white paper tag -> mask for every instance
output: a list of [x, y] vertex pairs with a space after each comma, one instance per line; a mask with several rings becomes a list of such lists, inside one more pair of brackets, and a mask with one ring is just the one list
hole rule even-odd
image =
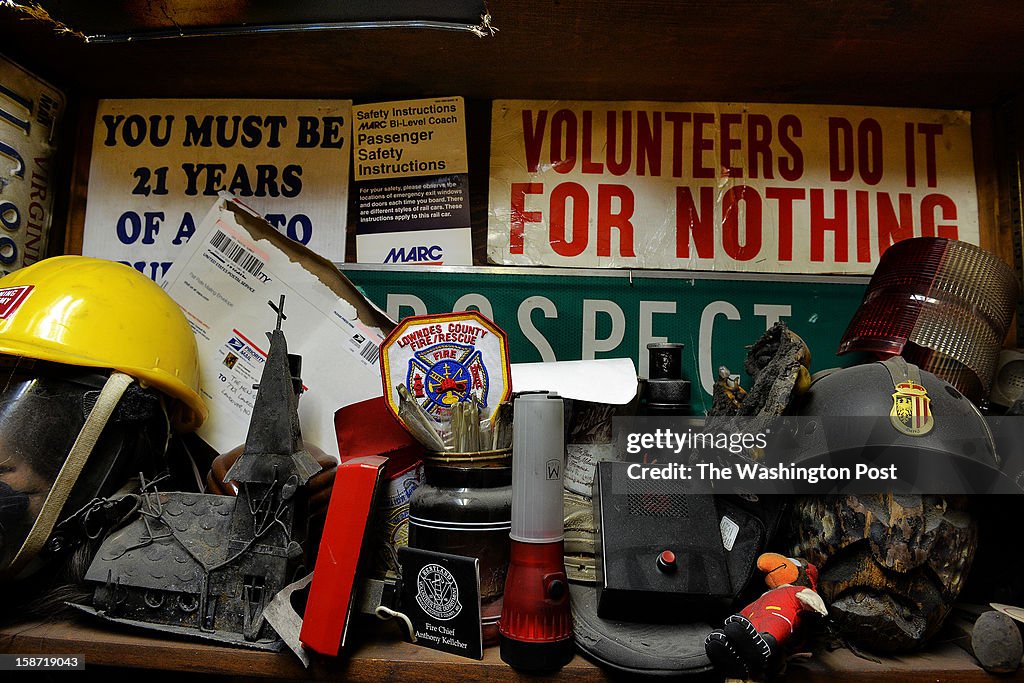
[[616, 443], [607, 444], [566, 444], [567, 462], [564, 471], [564, 488], [570, 491], [589, 498], [593, 496], [593, 484], [597, 462], [615, 460], [617, 454]]
[[739, 531], [740, 526], [727, 516], [723, 516], [720, 523], [720, 530], [724, 547], [727, 551], [731, 551], [733, 547]]

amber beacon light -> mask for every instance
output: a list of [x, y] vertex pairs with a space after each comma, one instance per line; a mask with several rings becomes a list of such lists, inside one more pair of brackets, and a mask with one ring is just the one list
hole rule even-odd
[[994, 255], [969, 243], [949, 239], [921, 237], [900, 241], [884, 252], [872, 277], [864, 298], [848, 327], [840, 344], [839, 354], [855, 351], [872, 353], [882, 359], [898, 355], [947, 381], [970, 399], [977, 401], [989, 393], [996, 370], [1000, 349], [1013, 315], [1020, 288], [1012, 268]]

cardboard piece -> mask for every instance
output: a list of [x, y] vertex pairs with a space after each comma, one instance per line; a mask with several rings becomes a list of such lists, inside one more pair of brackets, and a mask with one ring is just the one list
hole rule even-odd
[[339, 458], [334, 425], [334, 413], [342, 406], [380, 396], [379, 344], [395, 324], [364, 297], [331, 262], [283, 236], [257, 214], [225, 193], [218, 199], [167, 274], [162, 286], [180, 304], [195, 332], [200, 356], [202, 395], [210, 410], [210, 416], [197, 433], [220, 453], [243, 443], [268, 344], [264, 336], [266, 302], [287, 295], [289, 328], [301, 330], [290, 344], [292, 353], [302, 356], [304, 389], [298, 405], [305, 443], [314, 445]]

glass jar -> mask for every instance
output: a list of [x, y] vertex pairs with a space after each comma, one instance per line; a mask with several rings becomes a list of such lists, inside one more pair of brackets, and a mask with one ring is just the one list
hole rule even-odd
[[476, 558], [479, 560], [482, 628], [485, 645], [496, 644], [498, 639], [497, 623], [502, 607], [502, 598], [509, 561], [512, 489], [512, 469], [507, 460], [498, 465], [480, 466], [458, 466], [450, 464], [431, 464], [427, 462], [424, 472], [424, 482], [415, 490], [410, 501], [408, 530], [410, 547]]

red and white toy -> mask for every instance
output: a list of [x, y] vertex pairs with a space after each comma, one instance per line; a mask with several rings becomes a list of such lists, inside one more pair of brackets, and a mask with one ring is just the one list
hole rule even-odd
[[705, 642], [706, 653], [717, 669], [728, 677], [745, 678], [754, 673], [763, 671], [790, 645], [804, 620], [811, 614], [827, 616], [827, 611], [823, 601], [816, 591], [818, 575], [816, 566], [801, 559], [788, 558], [776, 553], [764, 553], [758, 559], [757, 566], [764, 574], [769, 590], [739, 613], [727, 617], [722, 628], [710, 633]]

